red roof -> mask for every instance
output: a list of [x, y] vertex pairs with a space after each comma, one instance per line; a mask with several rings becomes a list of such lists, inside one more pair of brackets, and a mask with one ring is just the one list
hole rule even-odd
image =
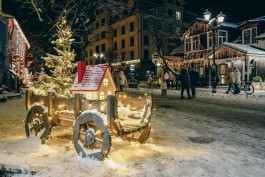
[[85, 72], [80, 83], [78, 83], [78, 74], [76, 77], [74, 81], [74, 83], [71, 89], [71, 91], [81, 91], [79, 90], [88, 91], [98, 91], [103, 79], [105, 74], [108, 69], [108, 65], [87, 65], [86, 68]]

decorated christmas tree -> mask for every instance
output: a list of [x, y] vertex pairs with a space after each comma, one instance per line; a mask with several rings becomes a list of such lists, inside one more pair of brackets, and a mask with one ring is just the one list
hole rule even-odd
[[33, 84], [35, 88], [34, 92], [41, 95], [47, 95], [47, 90], [54, 90], [60, 96], [65, 95], [66, 97], [69, 93], [68, 90], [72, 85], [76, 74], [72, 74], [75, 67], [74, 61], [75, 55], [73, 50], [71, 50], [71, 46], [74, 40], [72, 37], [72, 32], [70, 26], [67, 25], [66, 17], [65, 15], [59, 20], [59, 24], [55, 27], [57, 27], [57, 32], [56, 37], [58, 38], [54, 41], [52, 41], [52, 44], [55, 44], [54, 50], [58, 53], [56, 54], [58, 55], [46, 54], [47, 56], [43, 58], [45, 62], [45, 66], [50, 70], [50, 76], [46, 73], [43, 74], [43, 77]]

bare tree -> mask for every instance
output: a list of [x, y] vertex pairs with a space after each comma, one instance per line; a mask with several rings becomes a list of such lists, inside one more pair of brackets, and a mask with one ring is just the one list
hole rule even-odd
[[108, 0], [11, 0], [7, 3], [13, 3], [11, 7], [11, 5], [8, 6], [13, 8], [15, 6], [19, 7], [16, 16], [22, 24], [26, 32], [30, 42], [34, 41], [35, 45], [39, 45], [39, 48], [43, 48], [45, 53], [50, 52], [52, 47], [51, 42], [55, 36], [55, 28], [58, 23], [58, 21], [65, 10], [67, 13], [67, 19], [73, 31], [73, 35], [75, 40], [73, 46], [77, 52], [78, 60], [84, 60], [85, 50], [87, 46], [91, 41], [87, 36], [93, 31], [93, 24], [96, 19], [96, 15], [103, 12], [111, 16], [121, 18], [123, 13], [126, 8], [126, 1]]
[[176, 74], [175, 71], [170, 68], [167, 63], [172, 59], [166, 58], [166, 55], [170, 53], [175, 48], [180, 44], [180, 33], [179, 31], [180, 23], [176, 18], [172, 17], [169, 16], [165, 8], [161, 7], [156, 7], [151, 9], [143, 16], [143, 25], [145, 30], [149, 31], [149, 32], [152, 36], [152, 40], [153, 40], [156, 46], [156, 51], [162, 59], [165, 65], [165, 67], [173, 73]]

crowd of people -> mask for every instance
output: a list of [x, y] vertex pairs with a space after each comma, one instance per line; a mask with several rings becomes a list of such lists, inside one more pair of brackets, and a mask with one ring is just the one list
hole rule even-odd
[[[200, 78], [199, 73], [194, 66], [193, 66], [189, 68], [184, 66], [180, 71], [180, 72], [177, 71], [173, 73], [167, 70], [166, 70], [162, 73], [164, 74], [159, 76], [161, 80], [160, 86], [161, 92], [161, 96], [163, 97], [167, 97], [167, 91], [170, 87], [172, 88], [176, 87], [176, 90], [180, 90], [181, 95], [181, 99], [185, 99], [184, 92], [186, 91], [187, 95], [187, 99], [191, 99], [196, 97], [196, 89], [198, 85]], [[235, 90], [234, 91], [234, 95], [240, 93], [239, 85], [241, 82], [241, 75], [240, 71], [236, 68], [231, 68], [229, 69], [229, 73], [227, 76], [228, 88], [226, 92], [228, 94], [231, 89]], [[127, 80], [125, 75], [123, 71], [118, 72], [116, 69], [113, 72], [113, 74], [114, 80], [118, 90], [116, 91], [120, 92], [124, 92], [124, 88], [127, 84]], [[151, 74], [150, 74], [147, 81], [150, 88], [152, 88], [153, 77], [155, 77]]]

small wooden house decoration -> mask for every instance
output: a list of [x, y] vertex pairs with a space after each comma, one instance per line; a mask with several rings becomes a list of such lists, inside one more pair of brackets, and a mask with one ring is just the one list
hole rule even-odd
[[73, 85], [71, 89], [69, 90], [73, 93], [81, 93], [85, 95], [87, 99], [94, 100], [101, 100], [106, 99], [108, 95], [115, 95], [115, 91], [117, 90], [114, 80], [108, 65], [87, 65], [87, 67], [85, 62], [79, 61], [78, 64], [78, 69], [77, 67], [78, 72]]

